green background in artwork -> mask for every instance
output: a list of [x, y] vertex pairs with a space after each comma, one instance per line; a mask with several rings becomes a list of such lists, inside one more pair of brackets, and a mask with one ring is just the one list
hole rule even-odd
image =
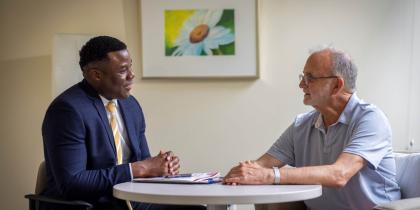
[[[234, 10], [232, 9], [225, 9], [224, 11], [221, 19], [217, 25], [219, 25], [230, 29], [232, 34], [235, 34], [234, 17]], [[219, 48], [223, 55], [235, 55], [235, 45], [236, 41], [226, 45], [221, 45]], [[213, 51], [213, 55], [220, 55], [220, 54], [216, 48], [215, 50], [211, 50]]]
[[[165, 55], [171, 57], [172, 53], [178, 48], [173, 46], [176, 39], [180, 33], [185, 21], [198, 10], [165, 10]], [[235, 28], [234, 9], [224, 9], [222, 16], [220, 20], [216, 25], [218, 26], [222, 26], [226, 28], [230, 29], [231, 33], [235, 35]], [[213, 55], [235, 55], [235, 41], [231, 43], [226, 45], [220, 45], [218, 49], [212, 49]], [[207, 56], [203, 51], [200, 56]]]

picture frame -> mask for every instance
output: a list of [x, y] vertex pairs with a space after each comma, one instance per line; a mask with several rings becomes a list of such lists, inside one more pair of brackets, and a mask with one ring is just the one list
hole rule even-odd
[[140, 0], [141, 45], [141, 75], [143, 79], [170, 78], [244, 78], [255, 79], [259, 77], [258, 50], [258, 4], [257, 0], [152, 0]]

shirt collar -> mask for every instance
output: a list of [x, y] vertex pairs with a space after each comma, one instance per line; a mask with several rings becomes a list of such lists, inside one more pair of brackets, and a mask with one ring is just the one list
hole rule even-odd
[[[341, 123], [344, 124], [349, 124], [351, 120], [354, 107], [360, 102], [360, 100], [357, 96], [356, 93], [353, 93], [346, 105], [344, 109], [340, 115], [336, 123], [333, 124]], [[317, 110], [318, 116], [314, 117], [313, 124], [316, 128], [324, 128], [323, 119], [322, 120], [322, 116]]]
[[353, 115], [353, 111], [354, 109], [360, 101], [361, 100], [357, 97], [356, 93], [353, 93], [340, 116], [337, 122], [339, 122], [345, 124], [349, 124], [351, 120]]
[[118, 100], [116, 99], [109, 100], [104, 97], [101, 95], [99, 95], [105, 107], [106, 107], [109, 102], [112, 101], [113, 101], [116, 106], [117, 108], [118, 106]]

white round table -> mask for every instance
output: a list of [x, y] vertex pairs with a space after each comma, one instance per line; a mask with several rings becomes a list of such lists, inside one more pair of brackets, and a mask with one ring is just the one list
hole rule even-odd
[[114, 186], [113, 191], [113, 195], [117, 198], [133, 201], [152, 203], [175, 204], [185, 204], [190, 205], [207, 204], [208, 209], [229, 209], [229, 204], [250, 204], [273, 203], [296, 201], [305, 200], [321, 196], [323, 188], [319, 185], [240, 185], [234, 186], [218, 184], [167, 184], [126, 182]]

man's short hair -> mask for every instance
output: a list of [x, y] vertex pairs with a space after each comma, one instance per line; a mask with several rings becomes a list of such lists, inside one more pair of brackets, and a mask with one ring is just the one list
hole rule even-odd
[[332, 73], [335, 75], [343, 77], [343, 78], [345, 82], [345, 89], [350, 92], [352, 93], [356, 91], [356, 82], [358, 69], [357, 68], [350, 56], [346, 53], [344, 51], [338, 50], [331, 46], [324, 46], [318, 47], [316, 49], [310, 50], [310, 53], [313, 54], [322, 51], [327, 50], [331, 53], [331, 57]]
[[79, 52], [80, 57], [79, 64], [82, 71], [83, 71], [84, 67], [90, 63], [92, 62], [99, 61], [106, 59], [108, 59], [107, 54], [110, 52], [118, 51], [127, 49], [127, 48], [126, 44], [119, 40], [113, 37], [107, 36], [98, 36], [93, 38], [92, 38], [87, 42], [85, 44], [81, 49]]

